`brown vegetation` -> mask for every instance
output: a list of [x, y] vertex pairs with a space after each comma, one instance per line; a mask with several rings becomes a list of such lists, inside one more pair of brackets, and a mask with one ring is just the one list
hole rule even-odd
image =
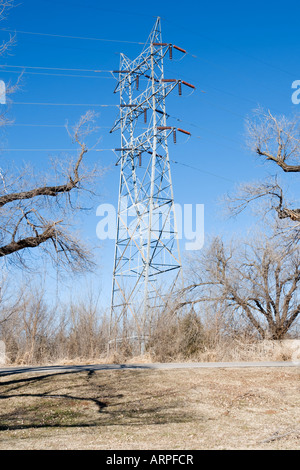
[[299, 449], [300, 428], [299, 371], [295, 368], [279, 369], [207, 369], [92, 371], [72, 373], [59, 373], [19, 374], [0, 377], [0, 396], [2, 404], [0, 414], [0, 449], [154, 449]]

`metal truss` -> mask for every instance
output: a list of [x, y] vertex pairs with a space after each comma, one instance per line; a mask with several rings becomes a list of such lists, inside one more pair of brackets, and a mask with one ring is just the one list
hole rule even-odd
[[174, 45], [162, 42], [160, 17], [158, 18], [141, 54], [132, 62], [122, 53], [119, 70], [114, 72], [118, 80], [115, 90], [120, 95], [119, 116], [110, 132], [121, 130], [121, 146], [116, 151], [120, 168], [120, 176], [117, 226], [111, 304], [110, 333], [111, 338], [126, 338], [136, 335], [142, 343], [152, 318], [171, 301], [182, 273], [177, 227], [176, 222], [168, 146], [168, 138], [172, 135], [175, 143], [177, 130], [190, 136], [189, 132], [167, 125], [166, 98], [176, 87], [182, 95], [182, 84], [194, 88], [190, 83], [175, 79], [164, 79], [164, 58], [172, 59], [174, 48], [184, 54], [184, 50]]

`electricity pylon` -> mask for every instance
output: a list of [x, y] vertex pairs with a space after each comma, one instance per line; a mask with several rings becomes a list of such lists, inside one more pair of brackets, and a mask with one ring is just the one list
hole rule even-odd
[[[165, 99], [177, 87], [180, 96], [182, 92], [182, 84], [194, 88], [190, 83], [175, 79], [165, 79], [163, 62], [165, 57], [172, 59], [174, 50], [186, 53], [183, 49], [168, 43], [162, 43], [160, 18], [158, 18], [141, 54], [132, 62], [122, 53], [119, 70], [114, 72], [119, 77], [115, 91], [120, 93], [119, 116], [110, 132], [121, 130], [121, 147], [115, 150], [118, 156], [116, 165], [120, 165], [120, 175], [117, 226], [111, 304], [110, 337], [126, 338], [136, 335], [142, 343], [146, 327], [152, 316], [170, 302], [182, 275], [178, 235], [174, 206], [174, 202], [167, 137], [172, 136], [176, 144], [176, 130], [191, 135], [187, 131], [168, 126]], [[135, 329], [128, 325], [129, 315], [134, 321]]]

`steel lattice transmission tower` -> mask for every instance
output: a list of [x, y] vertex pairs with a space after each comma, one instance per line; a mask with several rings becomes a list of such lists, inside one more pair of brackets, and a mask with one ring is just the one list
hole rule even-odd
[[[115, 150], [119, 157], [117, 163], [120, 167], [120, 178], [117, 225], [111, 305], [110, 335], [115, 338], [135, 335], [142, 340], [147, 327], [147, 323], [153, 314], [166, 306], [175, 290], [182, 273], [177, 229], [176, 225], [173, 193], [168, 146], [168, 137], [172, 136], [176, 143], [176, 129], [189, 135], [187, 131], [168, 126], [165, 99], [177, 86], [180, 96], [182, 92], [182, 83], [193, 88], [189, 83], [175, 79], [164, 79], [164, 58], [172, 59], [174, 48], [182, 53], [186, 53], [183, 49], [168, 43], [162, 42], [160, 17], [158, 18], [141, 54], [133, 62], [121, 53], [120, 69], [113, 72], [117, 75], [118, 81], [115, 91], [120, 93], [119, 115], [111, 131], [121, 130], [121, 147]], [[128, 327], [129, 315], [134, 321]]]

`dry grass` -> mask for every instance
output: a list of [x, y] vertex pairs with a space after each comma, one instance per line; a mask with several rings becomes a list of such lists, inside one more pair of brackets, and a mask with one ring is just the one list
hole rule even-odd
[[69, 365], [116, 364], [124, 363], [131, 364], [143, 364], [157, 362], [249, 362], [272, 361], [296, 361], [300, 362], [300, 339], [290, 339], [278, 341], [266, 340], [259, 341], [242, 338], [237, 338], [232, 340], [218, 342], [214, 347], [205, 347], [200, 351], [188, 357], [179, 354], [175, 355], [162, 354], [157, 356], [150, 351], [147, 352], [143, 355], [128, 355], [124, 354], [119, 351], [113, 352], [108, 356], [107, 353], [93, 357], [85, 356], [78, 356], [55, 358], [55, 360], [45, 360], [28, 362], [24, 359], [16, 361], [6, 361], [10, 366], [47, 365]]
[[233, 340], [221, 342], [214, 347], [199, 353], [196, 359], [200, 362], [237, 362], [244, 361], [248, 362], [269, 361], [289, 361], [294, 360], [300, 361], [300, 340], [294, 339], [280, 340], [276, 341], [268, 340], [255, 341], [247, 340], [244, 338], [237, 338]]
[[300, 447], [300, 376], [298, 368], [274, 369], [252, 369], [132, 370], [42, 374], [22, 374], [0, 377], [0, 449], [189, 449], [296, 449]]

